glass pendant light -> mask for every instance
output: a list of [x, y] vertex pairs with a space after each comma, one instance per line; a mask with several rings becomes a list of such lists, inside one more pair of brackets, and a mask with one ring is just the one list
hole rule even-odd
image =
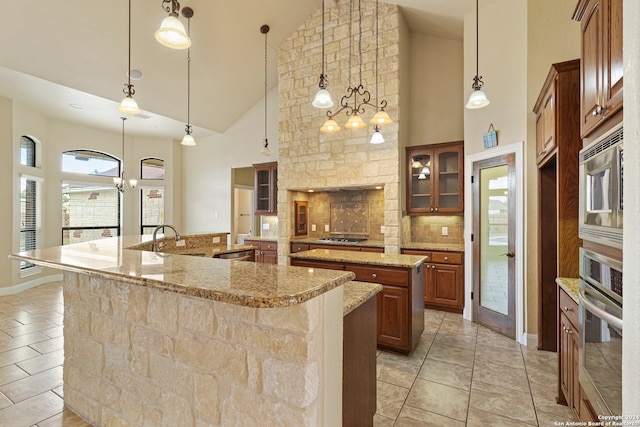
[[[378, 67], [379, 49], [379, 9], [378, 0], [376, 0], [376, 10], [375, 14], [376, 30], [376, 52], [375, 63], [376, 93], [376, 102], [379, 109], [370, 121], [371, 124], [374, 124], [374, 133], [371, 142], [373, 144], [385, 142], [379, 130], [379, 127], [385, 125], [393, 123], [393, 122], [384, 108], [387, 104], [386, 100], [379, 102], [379, 86], [378, 82], [379, 78], [378, 74], [379, 66]], [[376, 138], [376, 142], [374, 142], [374, 137]], [[375, 136], [379, 134], [379, 137]]]
[[[191, 45], [191, 41], [185, 30], [184, 26], [178, 18], [178, 13], [180, 10], [180, 3], [176, 0], [162, 0], [163, 10], [169, 14], [162, 22], [159, 29], [156, 31], [155, 36], [156, 40], [161, 44], [172, 49], [188, 49]], [[183, 15], [188, 18], [192, 17], [186, 15], [185, 10], [191, 8], [185, 8]], [[164, 5], [169, 3], [171, 7]]]
[[354, 113], [349, 119], [345, 125], [346, 128], [353, 129], [358, 129], [362, 128], [366, 126], [364, 122], [360, 116], [356, 113]]
[[131, 0], [129, 0], [128, 21], [128, 71], [127, 69], [128, 80], [123, 91], [126, 97], [122, 101], [119, 107], [119, 111], [126, 114], [138, 115], [141, 111], [133, 97], [135, 90], [133, 85], [131, 82]]
[[137, 179], [129, 179], [127, 183], [124, 177], [124, 154], [125, 150], [124, 143], [124, 132], [126, 117], [121, 117], [122, 123], [122, 153], [121, 172], [119, 177], [114, 177], [113, 180], [114, 184], [118, 191], [122, 193], [127, 192], [135, 188], [137, 184]]
[[384, 138], [380, 131], [378, 126], [376, 124], [374, 127], [374, 132], [371, 138], [370, 143], [373, 144], [380, 144], [385, 142]]
[[340, 131], [341, 129], [340, 127], [335, 120], [331, 119], [327, 119], [321, 128], [320, 131], [326, 133], [334, 133]]
[[323, 109], [327, 108], [331, 108], [334, 104], [330, 94], [326, 89], [326, 76], [324, 71], [325, 63], [325, 4], [324, 0], [322, 2], [322, 70], [319, 81], [319, 89], [314, 98], [312, 104], [314, 107]]
[[[196, 143], [192, 135], [192, 127], [190, 123], [190, 65], [191, 61], [190, 52], [190, 47], [187, 50], [187, 73], [188, 77], [187, 82], [187, 123], [185, 127], [185, 135], [181, 141], [181, 145], [188, 146], [195, 146]], [[193, 15], [193, 10], [188, 7], [183, 8], [183, 14], [188, 17], [188, 32], [190, 35], [190, 20]]]
[[483, 87], [482, 76], [479, 76], [478, 70], [479, 54], [479, 11], [478, 0], [476, 0], [476, 74], [474, 78], [474, 82], [472, 85], [473, 90], [465, 107], [468, 109], [479, 109], [488, 106], [490, 102], [483, 91], [480, 89]]

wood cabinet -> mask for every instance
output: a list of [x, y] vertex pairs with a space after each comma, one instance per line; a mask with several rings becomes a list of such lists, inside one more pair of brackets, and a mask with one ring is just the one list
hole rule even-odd
[[255, 172], [254, 186], [255, 188], [255, 211], [256, 215], [277, 215], [277, 162], [268, 162], [270, 163], [255, 164], [253, 165]]
[[252, 240], [245, 240], [245, 245], [253, 246], [256, 247], [254, 257], [255, 262], [271, 264], [278, 264], [277, 246], [277, 242], [266, 241]]
[[623, 0], [579, 0], [572, 18], [581, 22], [581, 58], [582, 62], [580, 71], [581, 77], [580, 117], [581, 136], [586, 137], [606, 120], [622, 109], [623, 103], [623, 29], [622, 14]]
[[308, 233], [308, 201], [294, 201], [294, 236], [300, 236], [307, 235]]
[[578, 277], [579, 248], [582, 240], [578, 238], [579, 194], [579, 152], [582, 147], [579, 122], [580, 108], [580, 59], [552, 64], [533, 110], [537, 117], [536, 139], [539, 149], [536, 157], [538, 170], [538, 349], [556, 352], [557, 344], [557, 307], [556, 277]]
[[579, 358], [578, 354], [579, 346], [578, 323], [578, 305], [562, 288], [558, 287], [558, 390], [558, 403], [567, 404], [577, 419], [580, 419], [581, 393], [579, 378]]
[[464, 148], [463, 141], [447, 143], [406, 147], [407, 181], [407, 213], [411, 215], [432, 214], [462, 214], [464, 210], [464, 187], [463, 154]]
[[406, 354], [414, 350], [424, 329], [424, 264], [412, 268], [402, 267], [380, 266], [365, 264], [291, 258], [291, 265], [315, 268], [322, 268], [352, 271], [356, 276], [355, 280], [383, 284], [383, 290], [377, 294], [377, 344], [378, 348]]
[[426, 256], [427, 260], [425, 263], [424, 298], [425, 308], [461, 313], [464, 307], [464, 256], [462, 252], [438, 252], [432, 251], [403, 249], [401, 253]]

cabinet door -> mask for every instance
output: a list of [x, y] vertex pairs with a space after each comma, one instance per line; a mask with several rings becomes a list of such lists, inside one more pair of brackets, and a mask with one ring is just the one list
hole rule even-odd
[[258, 164], [254, 165], [255, 173], [254, 185], [255, 189], [255, 198], [256, 214], [261, 215], [276, 215], [277, 213], [276, 205], [277, 201], [277, 163], [271, 162], [272, 163]]
[[603, 19], [602, 0], [589, 0], [581, 25], [582, 41], [581, 64], [581, 133], [583, 137], [587, 134], [597, 125], [601, 118], [603, 85], [603, 48], [602, 31]]
[[433, 181], [432, 182], [433, 158], [433, 152], [429, 149], [420, 148], [418, 149], [407, 150], [407, 157], [408, 163], [407, 168], [408, 172], [407, 187], [407, 211], [410, 213], [429, 213], [433, 211], [432, 203]]
[[277, 264], [277, 252], [275, 251], [262, 251], [262, 258], [261, 262], [268, 264]]
[[294, 232], [295, 236], [300, 236], [308, 234], [308, 201], [294, 201], [295, 216], [294, 220], [295, 228]]
[[429, 304], [460, 309], [464, 308], [464, 302], [463, 297], [464, 293], [463, 288], [463, 267], [460, 265], [453, 265], [431, 264], [428, 278], [424, 280], [427, 284], [425, 290], [425, 302]]
[[565, 314], [561, 312], [560, 317], [559, 346], [560, 344], [559, 355], [559, 371], [560, 388], [568, 404], [571, 405], [572, 400], [573, 378], [572, 372], [573, 368], [572, 353], [573, 346], [570, 334], [566, 332], [572, 328], [572, 327]]
[[408, 325], [409, 321], [408, 310], [408, 290], [405, 288], [401, 288], [390, 286], [384, 286], [383, 290], [377, 294], [377, 300], [378, 307], [377, 312], [377, 340], [379, 344], [406, 350], [408, 345]]
[[538, 165], [556, 146], [555, 131], [555, 119], [556, 115], [555, 108], [555, 83], [549, 88], [549, 92], [545, 96], [538, 121], [536, 124], [536, 132], [542, 132], [536, 135], [537, 147], [537, 155], [536, 157]]
[[449, 213], [462, 213], [464, 209], [463, 204], [463, 145], [454, 145], [454, 146], [443, 148], [439, 148], [435, 151], [434, 155], [436, 159], [435, 182], [434, 189], [435, 205], [432, 212]]
[[622, 108], [623, 96], [623, 39], [622, 35], [623, 29], [623, 4], [623, 0], [603, 0], [603, 5], [605, 5], [603, 30], [605, 39], [604, 48], [604, 62], [605, 66], [604, 75], [606, 80], [604, 86], [606, 90], [606, 103], [603, 115], [607, 117], [613, 114]]

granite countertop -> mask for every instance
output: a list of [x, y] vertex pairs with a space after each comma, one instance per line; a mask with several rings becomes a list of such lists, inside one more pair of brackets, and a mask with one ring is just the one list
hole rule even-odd
[[268, 308], [285, 307], [305, 302], [354, 279], [355, 273], [344, 271], [318, 269], [311, 271], [305, 268], [212, 258], [129, 249], [150, 242], [151, 235], [117, 237], [11, 254], [9, 258], [29, 261], [37, 265], [100, 276], [128, 283], [255, 308]]
[[464, 243], [437, 243], [415, 242], [407, 242], [400, 247], [403, 249], [425, 250], [436, 251], [453, 251], [464, 252]]
[[273, 236], [249, 236], [244, 238], [244, 240], [255, 241], [275, 242], [277, 242], [278, 238]]
[[353, 263], [384, 266], [403, 267], [411, 268], [416, 267], [425, 261], [426, 257], [417, 255], [395, 254], [391, 254], [328, 249], [314, 249], [312, 250], [289, 254], [290, 258], [306, 260], [312, 260]]
[[305, 238], [294, 238], [290, 239], [290, 243], [309, 244], [317, 244], [339, 246], [351, 246], [374, 247], [384, 247], [384, 241], [380, 240], [365, 240], [358, 242], [351, 242], [329, 241], [322, 241], [321, 238], [316, 237], [312, 238], [307, 237]]
[[557, 285], [561, 287], [576, 303], [579, 303], [579, 279], [575, 278], [562, 278], [558, 277], [556, 280]]
[[374, 296], [383, 289], [382, 285], [374, 283], [356, 281], [352, 281], [345, 284], [344, 286], [343, 303], [344, 301], [343, 315], [345, 316], [365, 302]]

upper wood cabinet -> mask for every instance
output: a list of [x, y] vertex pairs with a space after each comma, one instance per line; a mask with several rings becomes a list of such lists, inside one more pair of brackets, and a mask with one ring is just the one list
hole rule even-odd
[[407, 177], [407, 213], [412, 215], [429, 214], [458, 214], [464, 212], [463, 182], [464, 178], [463, 165], [463, 159], [464, 145], [462, 140], [456, 142], [408, 147], [406, 151]]
[[268, 162], [270, 163], [254, 164], [253, 166], [255, 170], [255, 213], [258, 215], [277, 215], [277, 162]]
[[586, 137], [606, 120], [623, 108], [623, 98], [622, 9], [623, 0], [579, 0], [572, 19], [581, 21], [581, 96], [580, 100], [581, 110], [581, 136]]
[[308, 234], [308, 219], [309, 215], [308, 210], [308, 201], [294, 201], [295, 216], [294, 221], [295, 225], [294, 234], [296, 236], [302, 236]]

